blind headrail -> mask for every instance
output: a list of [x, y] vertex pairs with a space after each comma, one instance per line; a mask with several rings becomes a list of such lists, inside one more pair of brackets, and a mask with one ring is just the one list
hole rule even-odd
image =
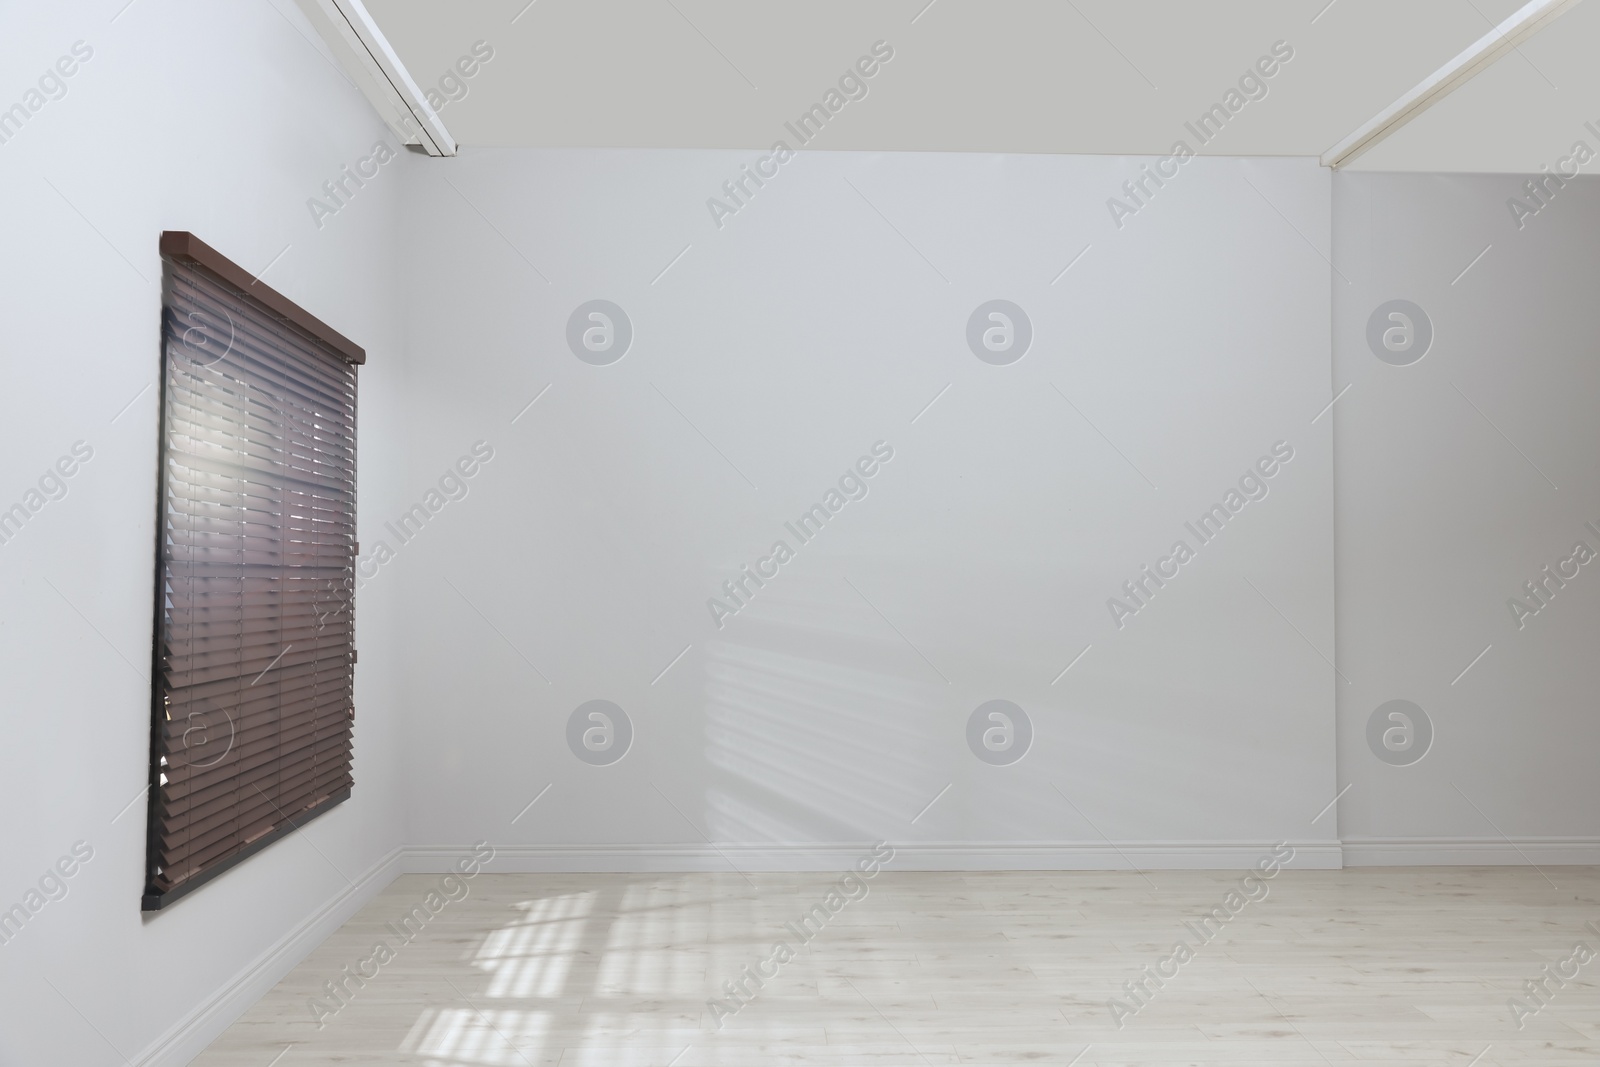
[[367, 361], [364, 349], [317, 318], [188, 231], [162, 231], [158, 248], [163, 257], [196, 266], [259, 302], [313, 339], [322, 343], [348, 363], [360, 365]]

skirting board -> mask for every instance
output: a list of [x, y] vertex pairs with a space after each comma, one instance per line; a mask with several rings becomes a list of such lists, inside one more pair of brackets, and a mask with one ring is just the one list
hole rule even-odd
[[180, 1067], [189, 1063], [225, 1029], [272, 988], [304, 958], [396, 878], [401, 871], [404, 849], [395, 848], [241, 971], [213, 995], [178, 1022], [140, 1054], [129, 1061], [134, 1067]]
[[1343, 841], [1346, 866], [1405, 866], [1600, 865], [1600, 838], [1569, 838], [1540, 837], [1519, 839], [1501, 838], [1348, 838]]
[[[874, 847], [872, 841], [855, 844], [801, 845], [685, 845], [533, 846], [495, 845], [495, 856], [484, 868], [491, 873], [835, 872], [848, 870]], [[889, 870], [921, 871], [1247, 869], [1271, 854], [1276, 842], [1211, 842], [1096, 844], [1027, 843], [890, 845], [897, 849]], [[472, 849], [468, 846], [419, 846], [405, 849], [404, 869], [408, 873], [444, 873]], [[1343, 865], [1339, 842], [1291, 842], [1296, 854], [1288, 866], [1301, 869], [1337, 869]]]

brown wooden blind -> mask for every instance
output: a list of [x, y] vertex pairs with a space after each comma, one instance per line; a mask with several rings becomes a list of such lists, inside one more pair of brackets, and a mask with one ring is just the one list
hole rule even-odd
[[158, 909], [350, 796], [351, 778], [355, 517], [356, 369], [344, 338], [342, 351], [305, 328], [315, 318], [284, 314], [285, 298], [256, 283], [238, 284], [242, 271], [187, 235], [164, 235], [162, 427], [153, 693], [152, 759], [146, 910]]

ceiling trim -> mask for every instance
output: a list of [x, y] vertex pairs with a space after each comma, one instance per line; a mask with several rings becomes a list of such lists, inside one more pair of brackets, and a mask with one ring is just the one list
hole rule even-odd
[[458, 145], [360, 0], [298, 0], [299, 5], [337, 58], [387, 124], [408, 144], [418, 144], [431, 156], [455, 156]]
[[1581, 0], [1531, 0], [1466, 49], [1366, 122], [1322, 155], [1321, 164], [1336, 169], [1350, 162], [1438, 102], [1577, 4]]

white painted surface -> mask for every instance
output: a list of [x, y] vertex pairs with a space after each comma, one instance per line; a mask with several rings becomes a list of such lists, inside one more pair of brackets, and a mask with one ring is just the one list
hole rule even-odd
[[[1352, 784], [1340, 805], [1342, 834], [1361, 856], [1398, 855], [1416, 862], [1515, 838], [1527, 856], [1598, 855], [1600, 787], [1591, 771], [1600, 740], [1593, 704], [1600, 671], [1593, 649], [1600, 634], [1600, 575], [1591, 563], [1520, 629], [1506, 602], [1582, 540], [1599, 551], [1600, 501], [1593, 475], [1600, 430], [1592, 412], [1600, 375], [1593, 358], [1600, 182], [1570, 183], [1519, 231], [1505, 202], [1520, 190], [1514, 178], [1342, 174], [1335, 177], [1335, 263], [1350, 282], [1334, 284], [1335, 385], [1350, 390], [1335, 407], [1337, 449], [1339, 662], [1350, 683], [1339, 687], [1341, 785]], [[1435, 723], [1434, 749], [1414, 766], [1392, 768], [1372, 758], [1362, 732], [1376, 706], [1397, 697], [1417, 702]], [[1398, 368], [1375, 359], [1363, 336], [1367, 319], [1381, 302], [1409, 298], [1426, 311], [1436, 330], [1432, 349], [1419, 362]]]
[[[898, 54], [864, 101], [847, 105], [826, 133], [829, 150], [963, 151], [1115, 154], [1164, 152], [1279, 39], [1293, 47], [1296, 56], [1209, 146], [1189, 145], [1209, 154], [1318, 156], [1522, 6], [1524, 0], [1238, 0], [1200, 5], [1179, 0], [1009, 0], [1001, 4], [953, 0], [900, 0], [871, 4], [818, 0], [802, 4], [750, 4], [732, 0], [622, 0], [605, 4], [516, 0], [371, 0], [370, 8], [421, 86], [434, 86], [479, 38], [496, 48], [496, 59], [447, 104], [446, 121], [462, 144], [538, 147], [758, 148], [768, 145], [782, 124], [808, 108], [872, 42], [884, 38]], [[1354, 165], [1374, 170], [1535, 170], [1567, 146], [1582, 122], [1600, 115], [1600, 8], [1584, 4], [1490, 68], [1448, 102]]]
[[[495, 460], [373, 580], [404, 582], [410, 839], [452, 845], [484, 837], [505, 848], [741, 845], [780, 853], [879, 838], [978, 856], [1082, 846], [1333, 841], [1333, 816], [1310, 822], [1333, 797], [1331, 454], [1328, 404], [1328, 176], [1310, 161], [1194, 160], [1119, 232], [1102, 203], [1143, 159], [802, 154], [717, 231], [703, 203], [749, 152], [478, 151], [412, 174], [408, 307], [415, 390], [432, 415], [414, 428], [413, 499], [476, 440], [493, 442]], [[895, 450], [869, 487], [719, 630], [706, 603], [879, 439]], [[1269, 488], [1120, 631], [1105, 603], [1177, 539], [1279, 440], [1295, 449]], [[1020, 703], [1035, 725], [1034, 750], [1009, 768], [980, 763], [964, 740], [968, 714], [994, 697]], [[564, 741], [568, 714], [596, 697], [618, 702], [634, 722], [633, 751], [610, 767], [580, 763]], [[969, 313], [996, 296], [1021, 304], [1036, 330], [1031, 351], [1009, 367], [979, 362], [963, 338]], [[580, 362], [563, 339], [569, 313], [593, 297], [620, 303], [634, 323], [633, 348], [610, 367]]]
[[361, 375], [362, 507], [394, 479], [405, 442], [399, 411], [393, 273], [396, 205], [406, 158], [392, 164], [319, 232], [305, 201], [388, 132], [318, 51], [293, 4], [222, 5], [176, 0], [82, 4], [12, 7], [0, 49], [7, 106], [81, 39], [94, 53], [0, 151], [0, 189], [8, 206], [0, 288], [5, 295], [4, 389], [0, 389], [0, 498], [8, 508], [78, 439], [94, 449], [63, 498], [47, 505], [0, 552], [0, 676], [5, 677], [5, 744], [0, 747], [0, 806], [6, 813], [0, 861], [0, 907], [18, 903], [54, 861], [81, 839], [95, 854], [70, 880], [68, 896], [45, 907], [0, 952], [0, 1064], [182, 1063], [381, 884], [400, 836], [393, 657], [396, 619], [380, 588], [361, 604], [354, 799], [157, 916], [141, 919], [146, 812], [137, 797], [148, 765], [160, 303], [157, 239], [161, 229], [189, 229], [269, 282], [369, 349], [371, 361]]

